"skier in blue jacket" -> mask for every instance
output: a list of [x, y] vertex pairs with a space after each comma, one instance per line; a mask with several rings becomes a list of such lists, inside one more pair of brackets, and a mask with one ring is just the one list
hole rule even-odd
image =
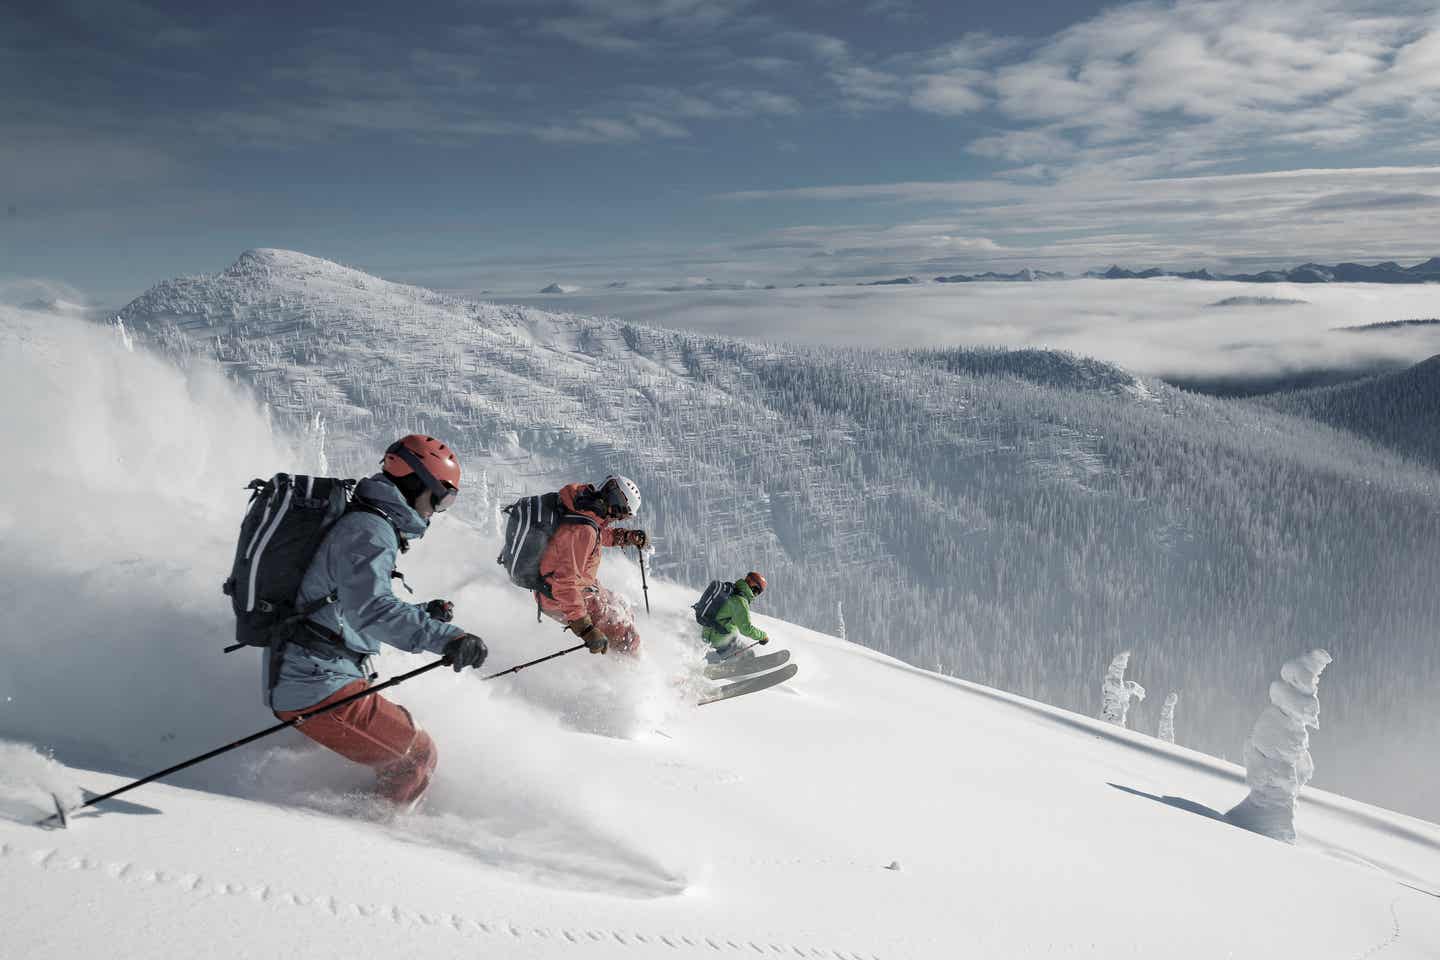
[[[267, 653], [265, 667], [269, 685], [269, 706], [282, 721], [365, 689], [370, 683], [366, 660], [379, 653], [382, 642], [410, 652], [430, 652], [447, 656], [455, 670], [482, 665], [488, 652], [482, 639], [450, 623], [454, 610], [448, 601], [434, 600], [424, 605], [403, 602], [392, 592], [392, 579], [397, 555], [425, 533], [432, 515], [448, 508], [459, 493], [460, 468], [451, 448], [431, 437], [412, 434], [391, 445], [384, 458], [381, 472], [358, 482], [350, 509], [329, 531], [305, 573], [295, 606], [305, 610], [327, 597], [333, 597], [297, 627], [276, 654]], [[301, 733], [354, 761], [373, 767], [377, 774], [377, 794], [401, 807], [414, 806], [427, 788], [438, 758], [432, 738], [417, 727], [407, 710], [377, 694], [309, 719], [297, 727]]]

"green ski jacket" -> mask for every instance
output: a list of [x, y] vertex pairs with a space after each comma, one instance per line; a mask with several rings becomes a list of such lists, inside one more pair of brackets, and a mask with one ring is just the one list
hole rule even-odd
[[703, 630], [703, 640], [713, 647], [720, 648], [728, 644], [733, 634], [738, 632], [751, 639], [757, 641], [766, 638], [766, 634], [750, 622], [749, 613], [749, 605], [755, 595], [749, 584], [742, 580], [734, 583], [732, 594], [721, 606], [714, 617], [720, 626], [718, 630], [707, 626]]

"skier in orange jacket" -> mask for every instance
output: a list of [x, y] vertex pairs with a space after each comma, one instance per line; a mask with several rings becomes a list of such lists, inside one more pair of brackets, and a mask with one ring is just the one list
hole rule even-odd
[[649, 540], [644, 530], [613, 528], [613, 523], [635, 517], [640, 507], [640, 493], [635, 483], [624, 476], [610, 476], [598, 487], [585, 483], [568, 484], [559, 491], [559, 500], [564, 510], [590, 518], [596, 524], [580, 523], [562, 524], [556, 529], [540, 559], [540, 574], [550, 588], [550, 597], [540, 592], [534, 593], [542, 613], [564, 624], [594, 653], [606, 653], [612, 644], [618, 651], [637, 654], [640, 641], [628, 602], [599, 584], [600, 548], [634, 546], [643, 550]]

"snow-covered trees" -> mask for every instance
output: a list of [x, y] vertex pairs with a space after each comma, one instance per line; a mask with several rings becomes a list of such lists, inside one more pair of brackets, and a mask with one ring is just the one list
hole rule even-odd
[[1131, 701], [1140, 702], [1145, 698], [1145, 689], [1137, 682], [1123, 678], [1132, 652], [1124, 651], [1113, 658], [1109, 666], [1103, 685], [1103, 701], [1100, 719], [1124, 727], [1126, 723], [1126, 718]]
[[[1440, 678], [1432, 650], [1440, 606], [1432, 575], [1440, 562], [1440, 479], [1328, 427], [1255, 404], [1194, 396], [1154, 383], [1139, 401], [1133, 377], [1112, 365], [1051, 351], [956, 350], [901, 353], [751, 343], [636, 324], [468, 302], [400, 285], [356, 281], [334, 264], [267, 252], [249, 272], [163, 283], [122, 312], [134, 335], [162, 350], [215, 357], [274, 409], [278, 426], [323, 411], [333, 472], [373, 471], [375, 448], [423, 422], [461, 450], [467, 471], [487, 469], [494, 502], [617, 470], [637, 480], [646, 494], [644, 526], [666, 545], [653, 574], [692, 585], [754, 567], [785, 582], [766, 597], [765, 613], [827, 631], [837, 627], [840, 600], [847, 631], [886, 654], [1089, 714], [1094, 712], [1094, 672], [1118, 650], [1144, 645], [1147, 686], [1187, 690], [1186, 744], [1218, 754], [1243, 740], [1253, 717], [1233, 677], [1264, 673], [1294, 651], [1352, 635], [1373, 636], [1377, 655], [1353, 666], [1357, 682], [1331, 696], [1375, 698], [1376, 709], [1428, 695]], [[469, 485], [455, 512], [484, 523]]]
[[1250, 794], [1225, 815], [1232, 824], [1287, 842], [1295, 842], [1294, 807], [1299, 791], [1313, 776], [1314, 766], [1309, 750], [1308, 727], [1319, 727], [1318, 681], [1321, 673], [1332, 659], [1324, 649], [1316, 649], [1283, 664], [1280, 681], [1271, 682], [1269, 693], [1271, 704], [1262, 713], [1245, 744], [1244, 753]]
[[1175, 712], [1178, 701], [1178, 692], [1171, 691], [1167, 696], [1162, 707], [1158, 736], [1163, 740], [1171, 743], [1175, 743], [1175, 729], [1174, 724]]

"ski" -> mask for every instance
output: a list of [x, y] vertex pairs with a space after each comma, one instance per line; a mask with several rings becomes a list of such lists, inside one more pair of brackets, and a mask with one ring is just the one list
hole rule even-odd
[[707, 664], [704, 669], [704, 675], [710, 679], [724, 679], [758, 673], [780, 666], [788, 662], [790, 655], [789, 650], [783, 650], [760, 656], [735, 658], [714, 664]]
[[796, 664], [788, 664], [782, 668], [768, 673], [751, 676], [721, 686], [706, 697], [699, 700], [697, 705], [704, 705], [753, 693], [775, 686], [793, 677], [798, 671]]

